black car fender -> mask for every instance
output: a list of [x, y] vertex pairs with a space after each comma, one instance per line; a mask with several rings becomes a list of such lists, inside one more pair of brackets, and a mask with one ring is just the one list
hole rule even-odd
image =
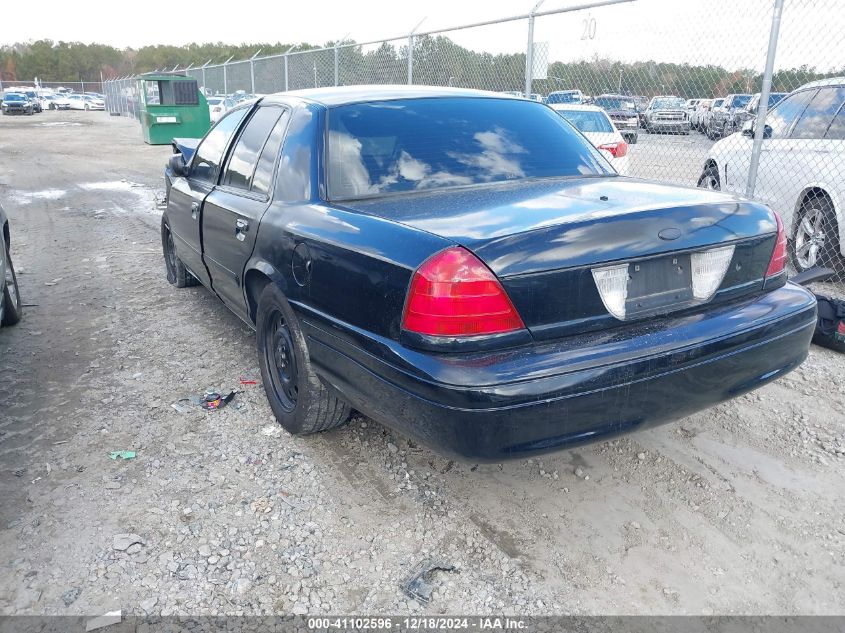
[[267, 283], [275, 283], [285, 296], [289, 296], [289, 283], [287, 278], [272, 264], [260, 257], [253, 255], [248, 261], [244, 269], [242, 286], [247, 312], [253, 326], [255, 322], [258, 300], [263, 289]]

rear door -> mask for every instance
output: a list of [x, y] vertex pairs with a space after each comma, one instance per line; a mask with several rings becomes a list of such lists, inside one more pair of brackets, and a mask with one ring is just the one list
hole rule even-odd
[[203, 210], [203, 247], [204, 261], [210, 274], [212, 289], [237, 313], [246, 316], [245, 299], [242, 286], [244, 266], [252, 253], [260, 220], [270, 203], [272, 178], [289, 118], [289, 111], [283, 106], [270, 105], [257, 108], [243, 127], [228, 158], [220, 183], [207, 198]]
[[834, 151], [837, 144], [826, 136], [835, 116], [845, 102], [845, 86], [821, 88], [816, 94], [796, 123], [791, 133], [788, 148], [792, 172], [784, 183], [790, 188], [780, 191], [793, 205], [802, 191], [807, 185], [829, 182], [832, 171], [831, 165], [837, 157]]
[[176, 178], [173, 182], [169, 191], [167, 215], [177, 254], [189, 270], [205, 285], [209, 285], [210, 280], [202, 259], [201, 230], [200, 220], [204, 201], [216, 183], [225, 152], [231, 138], [248, 110], [243, 108], [232, 112], [220, 120], [200, 143], [192, 158], [187, 176]]
[[792, 148], [791, 131], [818, 90], [812, 89], [791, 94], [767, 115], [766, 126], [771, 128], [771, 136], [763, 141], [753, 197], [767, 203], [774, 208], [786, 223], [791, 216], [794, 200], [789, 201], [783, 196], [786, 190], [793, 187], [795, 163]]

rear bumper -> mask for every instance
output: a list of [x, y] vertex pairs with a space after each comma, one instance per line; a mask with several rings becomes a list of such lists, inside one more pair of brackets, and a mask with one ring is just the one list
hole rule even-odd
[[557, 341], [504, 351], [466, 354], [427, 354], [408, 349], [391, 340], [373, 338], [322, 320], [317, 314], [301, 314], [312, 360], [319, 375], [357, 409], [399, 431], [447, 453], [477, 461], [500, 460], [592, 442], [677, 419], [752, 390], [794, 369], [805, 359], [816, 322], [816, 299], [803, 288], [789, 284], [768, 294], [715, 308], [712, 312], [667, 318], [598, 334], [568, 337]]

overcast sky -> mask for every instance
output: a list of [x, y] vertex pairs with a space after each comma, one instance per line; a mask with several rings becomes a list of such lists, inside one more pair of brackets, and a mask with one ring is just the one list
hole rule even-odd
[[[256, 0], [245, 2], [210, 0], [148, 3], [113, 0], [36, 0], [21, 2], [3, 0], [0, 22], [0, 43], [42, 39], [106, 43], [119, 48], [145, 45], [216, 41], [235, 43], [268, 41], [322, 43], [348, 36], [360, 42], [408, 33], [423, 18], [422, 31], [526, 13], [537, 0], [427, 0], [422, 4], [391, 0], [314, 0], [306, 2]], [[631, 61], [648, 59], [762, 69], [769, 33], [773, 0], [636, 0], [626, 4], [541, 18], [536, 20], [535, 41], [549, 43], [550, 59], [565, 61], [599, 56]], [[806, 64], [825, 70], [845, 67], [845, 0], [785, 0], [777, 66], [790, 67]], [[455, 41], [472, 49], [494, 53], [524, 51], [528, 37], [525, 21], [449, 33]], [[541, 10], [582, 5], [589, 0], [545, 0]]]

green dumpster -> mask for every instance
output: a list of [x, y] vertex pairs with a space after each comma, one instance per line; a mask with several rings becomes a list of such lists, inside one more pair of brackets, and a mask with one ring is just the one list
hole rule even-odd
[[139, 77], [140, 113], [140, 121], [145, 142], [149, 144], [169, 144], [174, 137], [200, 138], [210, 129], [210, 112], [205, 97], [199, 90], [195, 79], [187, 75], [170, 73], [148, 73]]

